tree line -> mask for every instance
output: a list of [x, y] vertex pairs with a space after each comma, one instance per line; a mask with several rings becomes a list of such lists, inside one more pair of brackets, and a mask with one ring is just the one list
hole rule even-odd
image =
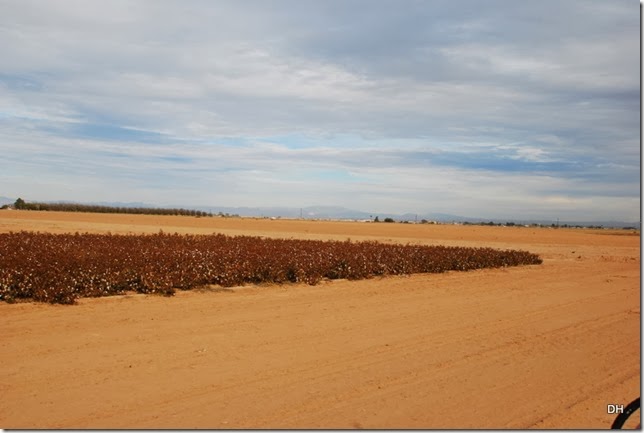
[[[46, 211], [77, 212], [110, 213], [137, 214], [158, 215], [177, 215], [203, 217], [213, 217], [212, 213], [193, 209], [175, 208], [159, 208], [137, 207], [122, 207], [69, 203], [53, 203], [31, 202], [25, 202], [22, 198], [18, 198], [13, 205], [14, 209], [21, 210]], [[2, 207], [4, 208], [10, 207], [8, 204]]]

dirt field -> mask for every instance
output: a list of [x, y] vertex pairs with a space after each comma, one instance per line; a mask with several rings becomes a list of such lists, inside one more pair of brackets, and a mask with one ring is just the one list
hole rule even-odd
[[179, 292], [174, 298], [136, 295], [80, 300], [77, 306], [0, 303], [0, 427], [7, 428], [476, 428], [609, 428], [614, 416], [607, 414], [607, 404], [626, 404], [640, 395], [640, 236], [631, 232], [470, 226], [388, 224], [0, 211], [0, 231], [96, 232], [133, 233], [174, 232], [243, 234], [320, 239], [376, 239], [381, 241], [523, 249], [540, 254], [544, 265], [356, 281], [333, 281], [316, 286], [296, 285], [249, 287], [227, 290]]

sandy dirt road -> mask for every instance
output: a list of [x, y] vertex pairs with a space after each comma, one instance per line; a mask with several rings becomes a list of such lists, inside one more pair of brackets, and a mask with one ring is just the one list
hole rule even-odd
[[334, 281], [317, 285], [250, 286], [238, 289], [182, 292], [171, 298], [137, 295], [80, 300], [78, 305], [0, 304], [0, 428], [609, 428], [614, 416], [607, 413], [607, 404], [626, 404], [640, 394], [641, 307], [640, 302], [640, 237], [626, 231], [607, 231], [459, 226], [287, 221], [0, 211], [0, 231], [34, 230], [54, 232], [176, 232], [244, 234], [321, 239], [375, 239], [383, 241], [525, 249], [542, 255], [544, 265], [353, 281]]

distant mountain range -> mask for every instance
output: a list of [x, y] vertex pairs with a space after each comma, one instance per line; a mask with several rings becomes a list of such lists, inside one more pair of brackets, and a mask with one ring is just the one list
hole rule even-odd
[[[312, 206], [300, 208], [286, 207], [229, 207], [170, 205], [157, 206], [141, 202], [89, 202], [84, 204], [116, 207], [163, 208], [179, 208], [200, 210], [217, 214], [224, 214], [251, 217], [295, 218], [314, 219], [363, 220], [372, 220], [377, 216], [381, 222], [386, 218], [391, 218], [397, 221], [420, 221], [424, 220], [440, 222], [454, 222], [461, 223], [465, 222], [478, 223], [487, 222], [500, 223], [513, 222], [517, 224], [537, 224], [550, 225], [557, 222], [552, 220], [542, 220], [538, 219], [528, 220], [470, 217], [441, 213], [434, 213], [416, 214], [408, 213], [404, 214], [367, 212], [335, 206]], [[562, 221], [558, 224], [589, 226], [618, 227], [633, 227], [640, 228], [640, 222], [611, 221]], [[16, 199], [0, 196], [0, 205], [13, 204]], [[72, 201], [49, 201], [51, 203], [70, 202]]]

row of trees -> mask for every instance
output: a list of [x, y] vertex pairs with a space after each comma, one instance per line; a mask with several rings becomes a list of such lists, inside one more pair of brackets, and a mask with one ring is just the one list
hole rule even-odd
[[[395, 222], [393, 218], [388, 217], [384, 219], [384, 222], [388, 223], [392, 223]], [[380, 222], [380, 220], [378, 216], [376, 216], [374, 220], [374, 222]]]
[[203, 217], [207, 216], [212, 217], [213, 213], [191, 209], [133, 207], [118, 207], [69, 203], [41, 203], [37, 202], [29, 203], [18, 197], [13, 206], [15, 209], [22, 210], [47, 211], [82, 212], [105, 213], [145, 214], [154, 215], [177, 215]]
[[[532, 223], [527, 226], [533, 227], [537, 227], [544, 228], [542, 227], [561, 228], [583, 228], [598, 229], [602, 229], [605, 227], [602, 225], [578, 225], [553, 223], [549, 225], [545, 224], [536, 223]], [[461, 223], [464, 225], [473, 225], [496, 226], [505, 226], [509, 227], [516, 226], [522, 226], [525, 224], [518, 224], [514, 222], [498, 223], [494, 223], [493, 221], [487, 222], [469, 222], [468, 221]], [[624, 227], [624, 229], [637, 229], [634, 227]]]

